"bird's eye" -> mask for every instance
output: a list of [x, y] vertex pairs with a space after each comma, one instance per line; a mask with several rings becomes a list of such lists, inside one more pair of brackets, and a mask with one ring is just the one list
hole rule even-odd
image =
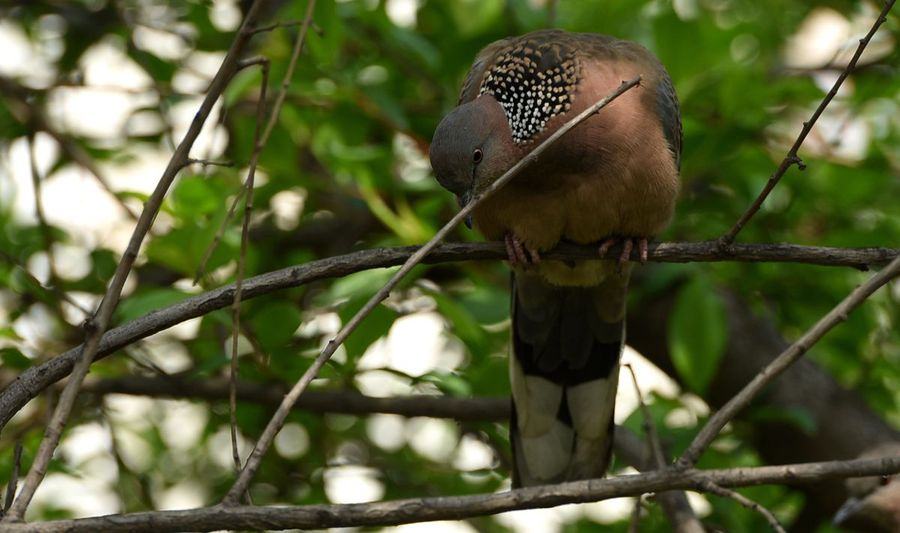
[[888, 475], [882, 475], [880, 479], [880, 485], [884, 486], [885, 485], [889, 484], [892, 480], [892, 476]]
[[476, 148], [473, 153], [473, 162], [477, 164], [481, 162], [483, 158], [483, 152], [480, 148]]

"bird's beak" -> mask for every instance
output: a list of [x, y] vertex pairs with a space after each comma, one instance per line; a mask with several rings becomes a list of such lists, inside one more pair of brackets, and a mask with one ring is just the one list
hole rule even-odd
[[[457, 196], [458, 203], [461, 208], [465, 207], [473, 198], [473, 191], [469, 190], [460, 195]], [[465, 225], [470, 229], [472, 229], [473, 223], [471, 214], [464, 219]]]
[[834, 516], [833, 521], [834, 524], [839, 526], [856, 513], [862, 505], [862, 501], [854, 497], [850, 497], [843, 503]]

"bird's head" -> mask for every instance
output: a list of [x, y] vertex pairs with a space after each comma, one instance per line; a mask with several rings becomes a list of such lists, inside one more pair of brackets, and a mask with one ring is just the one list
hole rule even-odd
[[[850, 478], [846, 480], [846, 486], [849, 497], [834, 516], [834, 523], [839, 526], [861, 531], [880, 532], [900, 532], [900, 478], [896, 476], [870, 476], [859, 478]], [[888, 443], [876, 447], [862, 454], [860, 458], [900, 457], [900, 443]]]
[[440, 123], [435, 131], [429, 152], [432, 168], [439, 183], [457, 196], [460, 206], [464, 206], [513, 166], [519, 158], [520, 152], [513, 140], [505, 113], [499, 103], [490, 94], [485, 94], [454, 109]]

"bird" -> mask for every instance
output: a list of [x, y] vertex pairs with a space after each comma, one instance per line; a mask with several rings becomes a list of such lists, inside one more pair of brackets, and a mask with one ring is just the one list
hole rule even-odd
[[[857, 478], [848, 478], [845, 482], [848, 498], [835, 514], [833, 521], [838, 526], [858, 531], [893, 533], [900, 532], [900, 477], [893, 475], [873, 476]], [[884, 457], [900, 457], [900, 442], [890, 442], [878, 445], [862, 453], [859, 458], [872, 459]]]
[[[467, 222], [487, 239], [504, 241], [511, 269], [511, 353], [509, 369], [513, 406], [510, 424], [514, 488], [605, 476], [611, 457], [614, 408], [620, 358], [623, 350], [626, 289], [633, 263], [627, 259], [636, 245], [642, 263], [647, 259], [647, 242], [670, 224], [678, 195], [682, 134], [679, 105], [672, 80], [660, 61], [641, 44], [600, 34], [542, 30], [494, 41], [478, 53], [462, 85], [457, 106], [439, 122], [428, 150], [435, 179], [464, 206], [477, 197], [500, 176], [573, 117], [616, 89], [622, 81], [640, 76], [640, 84], [564, 135], [512, 180], [475, 206]], [[570, 261], [542, 260], [540, 255], [560, 243], [598, 244], [598, 256], [606, 259]], [[619, 259], [605, 258], [612, 245], [623, 245]]]

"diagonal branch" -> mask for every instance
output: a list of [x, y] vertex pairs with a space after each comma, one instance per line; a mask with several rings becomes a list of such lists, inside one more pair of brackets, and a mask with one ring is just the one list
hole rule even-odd
[[854, 69], [864, 50], [878, 29], [886, 20], [888, 14], [896, 0], [887, 0], [883, 8], [865, 37], [859, 40], [859, 44], [855, 53], [808, 121], [804, 122], [800, 133], [785, 157], [776, 170], [769, 178], [763, 189], [751, 205], [730, 230], [718, 240], [723, 247], [733, 243], [737, 235], [761, 207], [768, 196], [786, 172], [795, 163], [801, 171], [807, 168], [798, 155], [798, 151], [802, 145], [818, 119], [836, 95], [845, 80]]
[[726, 424], [751, 402], [754, 397], [768, 384], [793, 364], [839, 322], [846, 320], [850, 312], [860, 305], [874, 292], [900, 274], [900, 254], [890, 264], [853, 291], [841, 302], [821, 319], [799, 339], [790, 346], [761, 371], [749, 383], [710, 418], [678, 461], [678, 465], [683, 468], [694, 465], [699, 458]]
[[175, 151], [156, 188], [147, 201], [102, 301], [93, 318], [88, 321], [86, 339], [80, 350], [69, 381], [61, 394], [31, 467], [25, 479], [21, 491], [3, 521], [14, 521], [21, 520], [37, 488], [43, 479], [54, 451], [57, 446], [67, 419], [72, 409], [80, 386], [97, 352], [112, 315], [118, 303], [125, 281], [138, 254], [142, 241], [150, 229], [167, 191], [179, 171], [188, 159], [190, 150], [214, 104], [232, 77], [238, 58], [252, 35], [245, 30], [255, 25], [258, 11], [265, 0], [257, 0], [251, 7], [242, 26], [229, 50], [184, 138]]
[[450, 221], [437, 231], [433, 238], [411, 255], [391, 278], [338, 332], [285, 397], [257, 442], [243, 470], [222, 502], [229, 506], [235, 504], [238, 498], [246, 489], [295, 402], [335, 351], [358, 326], [389, 294], [391, 290], [443, 240], [450, 231], [462, 222], [479, 203], [499, 189], [535, 160], [548, 148], [567, 132], [600, 110], [628, 90], [638, 85], [640, 81], [639, 77], [622, 84], [610, 94], [570, 120], [500, 177], [489, 187], [458, 212]]
[[[762, 261], [791, 262], [865, 269], [886, 264], [900, 253], [900, 249], [878, 248], [843, 249], [782, 244], [736, 244], [720, 250], [714, 241], [696, 243], [662, 243], [651, 245], [648, 260], [657, 262]], [[245, 279], [242, 298], [246, 300], [320, 280], [340, 277], [369, 269], [396, 266], [411, 256], [418, 246], [366, 250], [318, 260]], [[97, 360], [139, 340], [188, 320], [232, 305], [235, 285], [231, 284], [184, 299], [178, 303], [156, 310], [105, 333], [97, 350]], [[82, 348], [78, 346], [23, 372], [0, 392], [0, 429], [29, 401], [52, 384], [70, 374]], [[500, 243], [446, 243], [439, 246], [425, 259], [425, 263], [506, 259], [505, 247]], [[548, 259], [597, 259], [596, 247], [588, 246], [560, 245], [554, 250], [541, 254]]]

